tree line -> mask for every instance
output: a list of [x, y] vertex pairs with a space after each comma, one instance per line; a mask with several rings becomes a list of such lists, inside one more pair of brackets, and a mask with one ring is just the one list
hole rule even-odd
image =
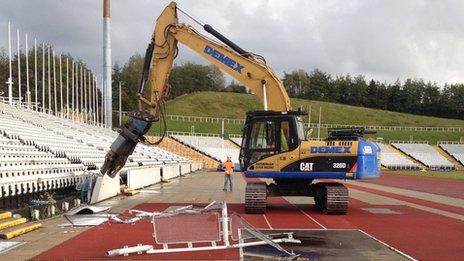
[[333, 76], [327, 73], [317, 69], [309, 72], [299, 69], [289, 73], [285, 73], [282, 81], [287, 91], [291, 97], [340, 103], [392, 111], [447, 118], [464, 119], [464, 84], [459, 83], [455, 84], [445, 84], [441, 86], [433, 82], [427, 82], [422, 79], [408, 79], [402, 83], [398, 80], [393, 83], [387, 83], [374, 80], [367, 81], [363, 75], [359, 75], [354, 77], [349, 74], [345, 75]]
[[[422, 79], [408, 79], [402, 83], [398, 80], [393, 83], [389, 83], [366, 79], [364, 75], [352, 76], [350, 74], [333, 76], [326, 72], [316, 69], [309, 72], [301, 69], [284, 74], [282, 81], [290, 97], [340, 103], [399, 112], [448, 118], [464, 119], [464, 84], [459, 83], [439, 85], [433, 82], [427, 82]], [[216, 91], [247, 92], [246, 87], [233, 80], [228, 85], [223, 74], [215, 65], [202, 65], [188, 62], [173, 67], [169, 78], [170, 92], [170, 98], [197, 91]], [[137, 108], [136, 95], [140, 81], [144, 59], [141, 55], [132, 55], [123, 66], [116, 64], [113, 71], [113, 108], [118, 108], [119, 81], [122, 83], [122, 110], [133, 110]], [[8, 79], [8, 57], [6, 52], [3, 48], [0, 52], [0, 96], [7, 96], [8, 88], [6, 83]], [[38, 102], [42, 101], [42, 78], [43, 52], [41, 47], [37, 49], [37, 67]], [[33, 102], [35, 97], [34, 62], [34, 51], [30, 49], [28, 54], [31, 97]], [[21, 87], [23, 99], [26, 93], [26, 55], [23, 51], [21, 55]], [[62, 74], [63, 85], [66, 80], [65, 68], [66, 58], [82, 67], [87, 71], [86, 65], [81, 61], [74, 58], [69, 54], [62, 54]], [[14, 55], [12, 60], [14, 85], [13, 86], [13, 96], [18, 97], [18, 75], [17, 64], [18, 56]], [[45, 87], [48, 87], [48, 52], [46, 48], [45, 63]], [[59, 78], [58, 70], [59, 61], [55, 55], [57, 85]], [[53, 74], [51, 74], [51, 93], [54, 98]], [[48, 106], [48, 89], [44, 92], [46, 96], [45, 102]]]
[[[333, 76], [316, 68], [310, 72], [300, 69], [284, 74], [282, 81], [290, 97], [340, 103], [399, 112], [448, 118], [464, 119], [464, 84], [445, 84], [441, 86], [433, 82], [427, 82], [422, 79], [408, 79], [403, 82], [397, 81], [393, 83], [380, 82], [373, 79], [368, 81], [364, 75], [352, 76], [350, 74]], [[247, 92], [246, 87], [233, 80], [227, 85], [223, 74], [215, 65], [202, 65], [188, 62], [181, 65], [174, 65], [169, 78], [170, 92], [170, 98], [174, 98], [180, 95], [197, 91], [216, 91]], [[122, 94], [122, 110], [132, 110], [136, 108], [136, 93], [139, 85], [144, 61], [142, 55], [133, 55], [123, 66], [115, 65], [113, 73], [113, 107], [118, 109], [118, 83], [123, 81]]]

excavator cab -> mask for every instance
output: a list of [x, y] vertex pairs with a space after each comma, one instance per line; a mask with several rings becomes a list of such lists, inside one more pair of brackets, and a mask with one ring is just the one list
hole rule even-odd
[[243, 136], [240, 154], [240, 161], [241, 169], [244, 171], [252, 164], [267, 157], [297, 149], [301, 141], [304, 140], [304, 126], [300, 116], [305, 115], [301, 112], [286, 112], [264, 111], [247, 112], [246, 121], [243, 130]]

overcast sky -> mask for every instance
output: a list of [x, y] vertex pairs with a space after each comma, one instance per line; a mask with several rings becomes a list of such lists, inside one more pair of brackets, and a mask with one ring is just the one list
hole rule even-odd
[[[353, 75], [362, 74], [381, 81], [393, 82], [397, 79], [419, 78], [440, 83], [449, 82], [464, 82], [464, 1], [370, 1], [321, 1], [296, 0], [262, 1], [254, 0], [242, 1], [214, 0], [206, 1], [186, 1], [178, 1], [179, 5], [203, 21], [210, 24], [244, 49], [263, 55], [271, 66], [279, 75], [300, 68], [308, 71], [317, 68], [335, 75], [349, 73]], [[28, 31], [30, 39], [37, 38], [39, 42], [45, 41], [54, 45], [56, 51], [68, 52], [82, 59], [99, 75], [102, 70], [102, 0], [0, 0], [0, 47], [7, 48], [7, 22], [12, 21], [12, 30], [20, 29], [21, 36]], [[112, 50], [113, 63], [124, 64], [131, 55], [144, 52], [154, 27], [154, 21], [169, 1], [145, 0], [112, 0], [111, 8]], [[200, 57], [185, 48], [181, 48], [176, 63], [190, 61], [205, 63]], [[180, 20], [193, 24], [188, 18], [180, 14]], [[16, 46], [16, 38], [12, 46]]]

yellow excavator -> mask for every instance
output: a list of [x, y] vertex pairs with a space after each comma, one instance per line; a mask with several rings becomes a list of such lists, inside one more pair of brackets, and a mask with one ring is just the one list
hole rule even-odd
[[[138, 94], [139, 110], [130, 114], [129, 119], [122, 128], [118, 137], [112, 144], [100, 172], [113, 177], [122, 168], [138, 142], [146, 142], [144, 137], [153, 123], [162, 120], [164, 115], [164, 103], [169, 93], [168, 79], [178, 50], [176, 45], [181, 42], [250, 89], [262, 102], [264, 107], [262, 111], [247, 112], [240, 153], [240, 165], [247, 178], [258, 178], [259, 182], [247, 182], [245, 196], [245, 212], [250, 213], [265, 213], [267, 197], [280, 196], [305, 196], [314, 197], [316, 205], [326, 213], [333, 214], [346, 214], [348, 207], [348, 190], [343, 184], [332, 181], [334, 179], [351, 179], [374, 178], [380, 175], [379, 149], [377, 145], [363, 138], [364, 129], [329, 129], [329, 137], [325, 140], [311, 140], [306, 136], [302, 120], [303, 112], [292, 110], [290, 100], [283, 85], [275, 73], [271, 70], [262, 56], [246, 51], [228, 39], [209, 25], [202, 22], [172, 2], [168, 5], [157, 19], [154, 32], [146, 53], [142, 78]], [[197, 23], [207, 32], [219, 41], [211, 39], [201, 34], [193, 26], [178, 21], [178, 10]], [[262, 179], [272, 179], [269, 185]], [[314, 182], [321, 179], [326, 181]]]

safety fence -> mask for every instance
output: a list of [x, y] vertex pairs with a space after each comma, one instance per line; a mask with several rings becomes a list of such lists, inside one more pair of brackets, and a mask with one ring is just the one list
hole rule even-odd
[[[334, 124], [321, 124], [320, 127], [323, 128], [365, 128], [366, 130], [385, 131], [423, 131], [446, 132], [462, 132], [464, 128], [460, 127], [427, 127], [405, 126], [381, 126], [359, 125], [354, 125]], [[316, 128], [320, 126], [316, 123], [311, 123], [309, 127]], [[305, 125], [308, 126], [308, 124]]]
[[[443, 126], [437, 127], [415, 126], [391, 126], [369, 125], [356, 125], [342, 124], [320, 123], [322, 124], [314, 123], [305, 123], [306, 127], [327, 129], [325, 128], [365, 128], [366, 130], [387, 131], [423, 131], [446, 132], [464, 132], [464, 127], [449, 127]], [[166, 115], [166, 119], [175, 121], [196, 122], [226, 124], [236, 124], [236, 125], [245, 123], [244, 119], [221, 118], [213, 117], [193, 116], [175, 115]]]
[[459, 140], [461, 141], [437, 141], [437, 145], [444, 144], [464, 144], [464, 140]]
[[418, 140], [415, 141], [411, 140], [391, 140], [390, 139], [389, 144], [395, 143], [408, 144], [429, 144], [429, 142], [428, 141]]
[[220, 134], [206, 133], [187, 132], [174, 131], [167, 131], [167, 134], [170, 135], [180, 135], [193, 136], [197, 136], [214, 137], [218, 137], [222, 136]]

